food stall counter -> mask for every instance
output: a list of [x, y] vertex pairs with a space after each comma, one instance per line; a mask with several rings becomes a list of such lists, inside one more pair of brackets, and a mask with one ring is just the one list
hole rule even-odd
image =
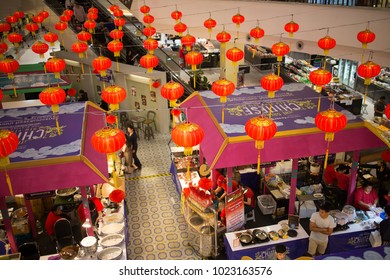
[[[283, 243], [287, 248], [287, 255], [292, 259], [298, 258], [307, 252], [309, 236], [303, 228], [301, 224], [296, 231], [298, 236], [294, 237], [280, 238], [277, 240], [269, 240], [264, 242], [246, 245], [242, 244], [239, 239], [240, 234], [248, 231], [246, 230], [226, 233], [224, 236], [224, 240], [228, 259], [233, 260], [241, 260], [244, 256], [254, 259], [268, 259], [274, 252], [276, 243], [277, 244]], [[281, 228], [280, 224], [251, 229], [252, 232], [257, 229], [263, 230], [268, 233], [272, 231], [278, 232]]]

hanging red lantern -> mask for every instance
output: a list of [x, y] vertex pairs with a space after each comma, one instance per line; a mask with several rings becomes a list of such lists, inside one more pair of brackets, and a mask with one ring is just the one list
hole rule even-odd
[[187, 122], [185, 123], [181, 123], [177, 125], [172, 129], [171, 134], [172, 139], [175, 144], [179, 146], [184, 147], [184, 155], [188, 156], [192, 154], [192, 148], [197, 145], [201, 143], [204, 137], [204, 132], [202, 128], [198, 125], [194, 123]]
[[79, 54], [79, 58], [83, 58], [84, 57], [84, 53], [88, 50], [88, 44], [82, 41], [78, 41], [78, 42], [73, 43], [71, 47], [72, 51]]
[[171, 115], [177, 117], [181, 115], [182, 112], [183, 111], [177, 108], [173, 108], [172, 110], [171, 108]]
[[175, 24], [174, 29], [179, 35], [180, 36], [182, 36], [182, 33], [186, 31], [187, 29], [187, 25], [181, 22], [177, 22], [179, 23]]
[[20, 42], [23, 40], [23, 36], [20, 34], [15, 32], [11, 32], [13, 33], [10, 33], [7, 37], [10, 42], [14, 44], [13, 45], [17, 48], [18, 47]]
[[278, 42], [272, 46], [272, 53], [277, 56], [277, 61], [280, 62], [283, 60], [283, 56], [289, 53], [290, 49], [288, 45], [282, 42]]
[[110, 51], [114, 53], [114, 57], [118, 57], [120, 56], [120, 52], [123, 48], [123, 43], [118, 40], [113, 40], [108, 43], [107, 47]]
[[67, 23], [71, 20], [71, 16], [70, 16], [66, 14], [61, 14], [59, 18], [61, 22], [63, 22]]
[[190, 51], [192, 47], [195, 43], [196, 42], [196, 38], [193, 36], [189, 34], [187, 34], [181, 38], [181, 44], [185, 47], [187, 51]]
[[289, 37], [293, 37], [293, 34], [299, 30], [299, 25], [292, 20], [284, 26], [285, 31], [289, 33]]
[[46, 53], [49, 49], [49, 45], [45, 43], [40, 41], [36, 41], [31, 47], [33, 52], [39, 54], [40, 56], [40, 58], [44, 58], [44, 53]]
[[385, 112], [384, 112], [387, 118], [390, 119], [390, 103], [388, 104], [387, 104], [385, 108]]
[[336, 40], [327, 35], [325, 37], [321, 38], [318, 42], [318, 46], [322, 49], [324, 50], [324, 55], [328, 55], [330, 49], [333, 49], [336, 45]]
[[255, 147], [258, 151], [257, 173], [260, 174], [260, 150], [264, 148], [264, 141], [268, 140], [274, 137], [277, 131], [277, 127], [275, 123], [272, 119], [263, 116], [260, 116], [249, 119], [245, 125], [245, 130], [248, 136], [255, 140]]
[[115, 5], [111, 5], [109, 9], [110, 9], [111, 12], [113, 12], [118, 9], [119, 9], [119, 6]]
[[364, 78], [364, 84], [366, 85], [370, 85], [371, 83], [371, 79], [379, 75], [381, 71], [381, 67], [377, 64], [371, 61], [368, 61], [358, 66], [358, 70], [357, 68], [358, 75]]
[[6, 53], [8, 50], [8, 45], [5, 43], [1, 41], [0, 44], [0, 59], [2, 58], [4, 53]]
[[126, 195], [124, 191], [119, 189], [115, 189], [117, 190], [113, 190], [109, 195], [109, 198], [111, 202], [117, 203], [117, 204], [122, 202], [125, 199]]
[[115, 30], [110, 31], [109, 35], [112, 39], [117, 40], [121, 40], [123, 38], [124, 34], [124, 32], [123, 31], [118, 29], [113, 29]]
[[185, 60], [188, 65], [191, 65], [191, 69], [192, 71], [196, 71], [197, 67], [197, 65], [201, 64], [203, 60], [203, 56], [200, 52], [194, 51], [189, 51], [185, 56]]
[[93, 20], [86, 20], [83, 25], [84, 25], [85, 28], [88, 29], [89, 33], [93, 33], [94, 29], [96, 26], [96, 22]]
[[209, 18], [208, 19], [204, 21], [204, 28], [205, 26], [208, 30], [208, 31], [211, 38], [211, 35], [212, 29], [216, 27], [217, 22], [213, 19], [211, 17]]
[[242, 60], [244, 57], [244, 52], [240, 49], [236, 47], [234, 47], [229, 49], [228, 49], [226, 53], [226, 57], [230, 60], [232, 61], [232, 65], [235, 66], [236, 66], [238, 61]]
[[111, 125], [115, 124], [117, 119], [115, 115], [109, 114], [106, 116], [106, 123]]
[[[42, 17], [43, 17], [44, 20], [49, 17], [49, 12], [48, 12], [44, 10], [43, 10], [38, 14]], [[72, 13], [70, 16], [74, 15], [73, 14], [73, 10]], [[65, 11], [67, 11], [66, 9], [64, 12], [65, 15]]]
[[77, 36], [78, 40], [87, 42], [87, 41], [91, 40], [92, 36], [89, 32], [83, 31], [82, 31], [78, 33]]
[[368, 43], [370, 43], [374, 41], [376, 37], [375, 33], [370, 31], [371, 30], [367, 29], [363, 31], [361, 31], [357, 34], [357, 38], [362, 44], [362, 48], [365, 49], [366, 49]]
[[150, 7], [146, 5], [144, 5], [140, 7], [140, 11], [144, 14], [145, 14], [149, 13], [150, 9]]
[[58, 35], [55, 33], [51, 32], [47, 32], [44, 36], [45, 41], [49, 42], [51, 47], [55, 45], [54, 43], [58, 40]]
[[143, 45], [146, 50], [149, 50], [147, 51], [151, 54], [154, 54], [154, 50], [158, 48], [158, 41], [154, 39], [150, 38], [147, 38], [149, 39], [144, 40]]
[[67, 95], [73, 97], [77, 94], [77, 93], [76, 89], [72, 88], [69, 88], [67, 91]]
[[222, 103], [226, 103], [227, 101], [227, 96], [229, 96], [234, 92], [235, 88], [235, 86], [233, 82], [227, 80], [222, 78], [212, 83], [212, 90], [216, 95], [220, 96], [220, 102]]
[[63, 14], [68, 16], [72, 17], [74, 13], [73, 10], [67, 9], [63, 11]]
[[180, 83], [172, 81], [169, 81], [169, 82], [165, 84], [162, 86], [160, 91], [163, 98], [168, 99], [170, 102], [170, 106], [172, 107], [176, 107], [178, 106], [176, 102], [184, 93], [184, 89], [182, 85]]
[[159, 61], [158, 57], [154, 55], [150, 54], [145, 54], [147, 55], [142, 56], [140, 60], [140, 65], [145, 68], [147, 68], [147, 73], [151, 73], [153, 69], [154, 68], [158, 65]]
[[94, 20], [94, 21], [98, 18], [98, 14], [92, 12], [88, 12], [87, 17], [89, 20]]
[[115, 17], [122, 17], [123, 15], [123, 11], [120, 9], [116, 9], [113, 13]]
[[243, 16], [239, 13], [235, 14], [232, 18], [232, 22], [235, 23], [237, 28], [241, 27], [240, 26], [240, 24], [241, 24], [245, 21], [245, 17]]
[[257, 43], [258, 43], [260, 38], [262, 38], [264, 35], [264, 30], [258, 26], [256, 26], [256, 27], [250, 30], [250, 36], [255, 39], [253, 40]]
[[152, 87], [156, 89], [160, 87], [160, 85], [161, 85], [159, 80], [154, 80], [152, 83]]
[[22, 23], [22, 19], [25, 17], [25, 13], [22, 11], [15, 11], [14, 13], [14, 17], [15, 15], [18, 19], [20, 23]]
[[390, 150], [386, 150], [382, 152], [381, 155], [382, 160], [386, 162], [390, 162]]
[[[98, 14], [99, 12], [99, 10], [98, 9], [94, 7], [90, 7], [88, 10], [88, 13], [93, 13]], [[119, 8], [118, 5], [117, 7]]]
[[60, 72], [64, 70], [66, 66], [65, 60], [58, 58], [55, 57], [48, 60], [45, 65], [47, 71], [50, 72], [54, 73], [56, 78], [59, 79], [60, 77]]
[[142, 31], [145, 36], [149, 37], [153, 36], [156, 32], [156, 28], [155, 28], [151, 26], [148, 26], [144, 28], [143, 31]]
[[27, 23], [25, 27], [30, 33], [31, 31], [32, 36], [35, 36], [35, 32], [39, 29], [39, 26], [35, 23], [28, 23], [28, 25]]
[[274, 98], [275, 96], [275, 91], [280, 90], [284, 84], [284, 83], [283, 79], [279, 76], [272, 73], [263, 77], [260, 82], [262, 87], [266, 90], [268, 91], [268, 98]]
[[327, 70], [321, 68], [310, 72], [309, 77], [309, 79], [311, 82], [313, 84], [317, 87], [315, 88], [317, 92], [321, 92], [322, 90], [322, 86], [323, 86], [329, 83], [332, 79], [332, 74]]
[[123, 25], [127, 24], [126, 23], [126, 20], [122, 17], [118, 17], [120, 18], [115, 18], [114, 21], [115, 26], [117, 26], [119, 30], [121, 30]]
[[55, 117], [56, 125], [59, 136], [61, 133], [61, 129], [59, 125], [58, 119], [59, 105], [60, 104], [64, 102], [66, 98], [66, 94], [64, 90], [62, 88], [58, 87], [48, 87], [50, 88], [45, 88], [39, 95], [39, 99], [43, 104], [51, 106], [51, 109]]
[[216, 36], [217, 42], [218, 40], [221, 44], [221, 47], [224, 47], [226, 42], [229, 42], [231, 38], [231, 35], [225, 31], [223, 31], [219, 33]]
[[0, 167], [4, 168], [5, 172], [6, 181], [9, 189], [10, 195], [13, 196], [14, 195], [12, 186], [11, 181], [6, 168], [10, 163], [9, 155], [13, 153], [17, 148], [19, 143], [19, 139], [17, 135], [13, 132], [9, 130], [4, 129], [0, 129]]
[[6, 18], [6, 22], [9, 23], [13, 28], [14, 24], [18, 21], [18, 18], [15, 16], [14, 15], [10, 16], [7, 16]]
[[4, 33], [3, 34], [3, 36], [6, 36], [11, 27], [9, 23], [3, 22], [1, 22], [0, 25], [0, 32]]
[[112, 61], [108, 58], [103, 56], [99, 56], [92, 61], [92, 65], [95, 70], [97, 70], [102, 77], [106, 76], [106, 70], [110, 68], [112, 65]]
[[13, 73], [17, 71], [19, 67], [19, 64], [17, 60], [11, 58], [7, 58], [5, 59], [0, 61], [0, 72], [7, 73], [9, 79], [13, 79], [14, 78], [14, 74]]
[[125, 100], [126, 96], [126, 91], [122, 87], [114, 85], [112, 85], [102, 90], [101, 98], [107, 103], [110, 104], [110, 110], [118, 110], [119, 108], [119, 103], [120, 103]]
[[152, 15], [148, 14], [143, 17], [143, 22], [146, 24], [152, 24], [154, 21], [154, 17]]
[[0, 102], [2, 102], [3, 98], [3, 92], [0, 88]]
[[68, 26], [68, 24], [66, 22], [61, 21], [57, 23], [54, 26], [56, 30], [60, 31], [61, 34], [64, 30], [66, 30]]
[[40, 15], [37, 15], [32, 17], [32, 21], [38, 24], [39, 25], [43, 22], [44, 18], [44, 17]]
[[171, 13], [171, 18], [175, 20], [176, 22], [180, 22], [179, 21], [182, 17], [182, 12], [180, 12], [180, 11], [176, 9], [176, 10]]

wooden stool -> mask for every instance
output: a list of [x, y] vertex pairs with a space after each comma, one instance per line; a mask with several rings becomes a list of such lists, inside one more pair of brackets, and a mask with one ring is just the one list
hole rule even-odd
[[145, 127], [145, 131], [144, 135], [145, 139], [150, 140], [151, 136], [154, 140], [154, 137], [153, 130], [151, 126], [147, 126]]

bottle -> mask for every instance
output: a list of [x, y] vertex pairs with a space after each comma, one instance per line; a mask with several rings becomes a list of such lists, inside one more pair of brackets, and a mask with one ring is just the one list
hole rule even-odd
[[36, 229], [38, 234], [42, 234], [43, 233], [43, 229], [40, 221], [38, 220], [36, 220]]

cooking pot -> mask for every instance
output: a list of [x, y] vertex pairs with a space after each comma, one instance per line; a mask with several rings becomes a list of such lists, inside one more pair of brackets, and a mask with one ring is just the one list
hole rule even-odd
[[244, 232], [243, 234], [242, 232], [239, 238], [240, 242], [244, 243], [245, 244], [249, 244], [253, 241], [253, 237], [250, 233]]
[[288, 236], [291, 237], [295, 237], [299, 234], [298, 233], [297, 231], [293, 229], [289, 229], [287, 232]]
[[278, 232], [279, 237], [282, 238], [287, 238], [287, 231], [283, 229], [279, 229]]
[[77, 255], [79, 251], [79, 246], [77, 245], [70, 245], [62, 248], [59, 253], [62, 259], [67, 260], [73, 260]]
[[275, 241], [279, 239], [279, 236], [277, 232], [275, 231], [270, 231], [269, 233], [269, 237], [270, 239]]
[[201, 228], [200, 230], [201, 234], [210, 234], [214, 232], [214, 228], [211, 226], [207, 225], [202, 227]]
[[252, 232], [255, 237], [262, 241], [266, 240], [268, 237], [266, 232], [262, 230], [258, 229], [256, 229]]
[[97, 251], [97, 244], [98, 246], [97, 238], [96, 238], [93, 236], [90, 236], [83, 238], [80, 243], [83, 248], [84, 254], [87, 255], [91, 256], [95, 254]]
[[193, 226], [197, 226], [201, 225], [204, 221], [199, 215], [195, 215], [190, 218], [190, 222]]

